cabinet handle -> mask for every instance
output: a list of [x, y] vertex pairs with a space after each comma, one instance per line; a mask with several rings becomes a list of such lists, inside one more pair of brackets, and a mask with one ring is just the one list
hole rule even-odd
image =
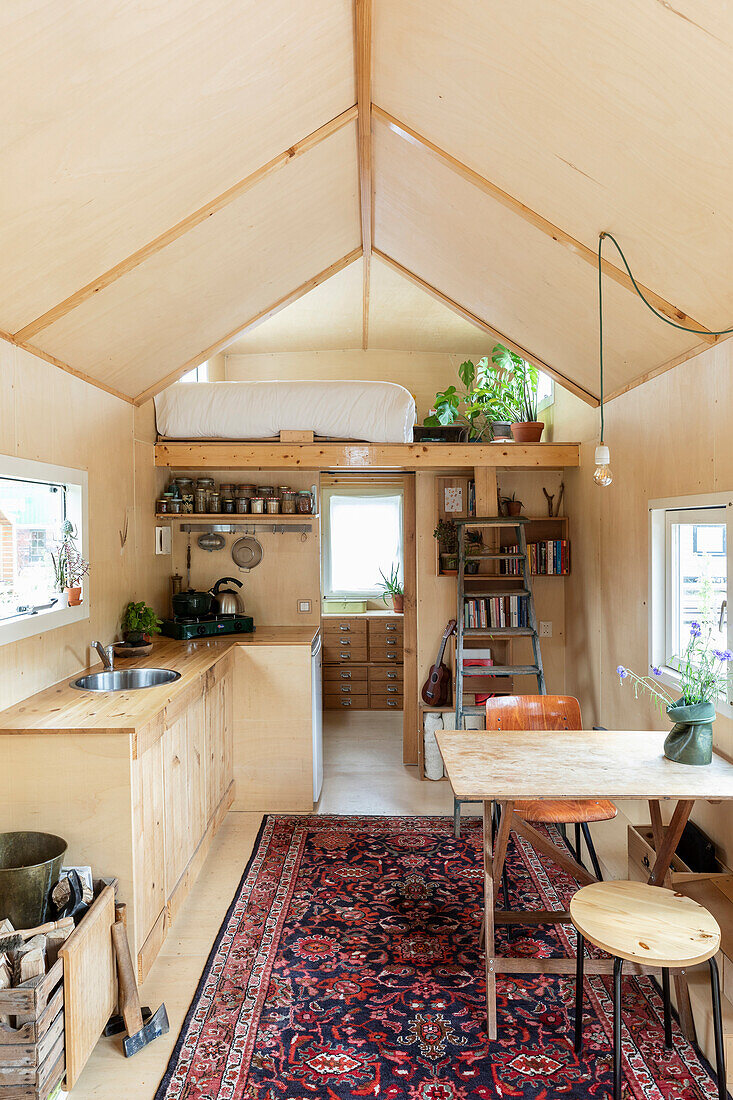
[[390, 679], [396, 679], [396, 674], [391, 672], [387, 672], [387, 678]]
[[339, 675], [341, 679], [351, 679], [351, 675], [353, 675], [349, 672], [343, 672]]
[[393, 700], [388, 700], [388, 706], [392, 707], [396, 707], [396, 702], [392, 701]]
[[388, 659], [396, 659], [397, 655], [396, 653], [388, 653], [385, 655], [387, 660]]
[[387, 692], [389, 694], [397, 694], [397, 689], [394, 687], [388, 687]]
[[341, 703], [342, 706], [347, 707], [351, 706], [351, 700], [342, 700]]
[[342, 693], [350, 693], [351, 691], [351, 685], [342, 685], [341, 690]]
[[350, 646], [350, 639], [342, 639], [341, 645], [344, 646]]
[[352, 630], [351, 629], [350, 625], [346, 624], [340, 624], [339, 627], [340, 631], [346, 632], [350, 632]]
[[342, 660], [346, 660], [350, 659], [351, 655], [350, 653], [342, 653], [341, 652], [340, 657]]
[[385, 639], [385, 645], [391, 646], [395, 646], [397, 644], [396, 639]]

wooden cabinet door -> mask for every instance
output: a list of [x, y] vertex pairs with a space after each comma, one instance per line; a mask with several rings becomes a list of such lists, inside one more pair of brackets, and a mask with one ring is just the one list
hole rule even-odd
[[205, 711], [203, 694], [199, 694], [197, 698], [191, 702], [186, 712], [188, 752], [188, 798], [190, 829], [188, 858], [192, 856], [202, 837], [208, 824], [207, 807], [207, 778]]
[[206, 787], [207, 821], [210, 821], [231, 781], [233, 764], [232, 695], [231, 670], [228, 660], [223, 668], [217, 665], [205, 695], [205, 723], [207, 778]]
[[164, 786], [164, 740], [160, 735], [133, 763], [133, 841], [135, 848], [135, 944], [138, 951], [154, 926], [164, 908], [167, 899], [165, 854], [166, 850], [165, 825], [166, 812]]
[[165, 805], [165, 842], [166, 898], [170, 897], [188, 861], [192, 847], [191, 842], [191, 825], [189, 816], [188, 737], [188, 727], [187, 716], [185, 710], [178, 713], [177, 717], [166, 725], [163, 737], [163, 750]]

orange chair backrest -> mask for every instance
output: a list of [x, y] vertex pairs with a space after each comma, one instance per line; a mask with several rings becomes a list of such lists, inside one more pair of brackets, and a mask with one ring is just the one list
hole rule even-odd
[[580, 705], [576, 698], [569, 696], [547, 695], [521, 695], [517, 696], [498, 696], [488, 699], [486, 703], [486, 730], [492, 730], [573, 730], [582, 729]]

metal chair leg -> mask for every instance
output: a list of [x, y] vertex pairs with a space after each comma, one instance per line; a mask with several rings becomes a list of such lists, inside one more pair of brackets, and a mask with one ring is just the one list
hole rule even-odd
[[603, 881], [602, 873], [595, 848], [592, 839], [588, 823], [584, 821], [581, 825], [583, 837], [584, 837], [595, 875], [599, 881]]
[[665, 1047], [671, 1050], [673, 1046], [672, 1037], [671, 1014], [670, 983], [669, 968], [662, 968], [662, 985], [664, 1008]]
[[583, 935], [578, 931], [577, 938], [576, 981], [574, 1048], [576, 1054], [580, 1054], [582, 1050], [583, 985], [584, 977], [584, 954], [585, 944]]
[[582, 858], [581, 837], [580, 824], [575, 822], [574, 836], [575, 836], [575, 860], [582, 865]]
[[621, 1100], [622, 1092], [621, 1029], [621, 983], [623, 960], [615, 957], [613, 976], [614, 991], [613, 1000], [613, 1070], [614, 1074], [613, 1091], [614, 1100]]
[[710, 973], [716, 1060], [716, 1070], [719, 1100], [727, 1100], [726, 1073], [723, 1040], [719, 975], [715, 957], [710, 957], [709, 962]]
[[454, 797], [454, 835], [456, 839], [460, 839], [461, 823], [461, 803], [458, 799]]

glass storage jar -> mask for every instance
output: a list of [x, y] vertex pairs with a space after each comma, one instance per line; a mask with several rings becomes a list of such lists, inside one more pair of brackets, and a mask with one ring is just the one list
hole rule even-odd
[[231, 514], [234, 512], [234, 485], [229, 483], [220, 485], [220, 509], [222, 513]]
[[310, 491], [299, 491], [297, 495], [297, 510], [299, 514], [312, 514], [312, 497]]
[[207, 510], [209, 514], [218, 514], [221, 509], [220, 495], [218, 490], [214, 489], [207, 490]]
[[194, 511], [198, 514], [205, 514], [207, 510], [208, 496], [208, 490], [204, 487], [199, 487], [198, 484], [194, 492]]
[[181, 510], [183, 513], [190, 514], [194, 512], [194, 497], [193, 482], [191, 478], [179, 477], [176, 481], [182, 504]]
[[292, 490], [286, 490], [282, 492], [281, 501], [281, 510], [283, 514], [295, 514], [297, 511], [297, 493]]
[[253, 514], [263, 514], [265, 510], [265, 498], [261, 496], [253, 496], [250, 501], [250, 509]]
[[266, 499], [267, 514], [280, 514], [280, 501], [278, 497], [274, 496]]

